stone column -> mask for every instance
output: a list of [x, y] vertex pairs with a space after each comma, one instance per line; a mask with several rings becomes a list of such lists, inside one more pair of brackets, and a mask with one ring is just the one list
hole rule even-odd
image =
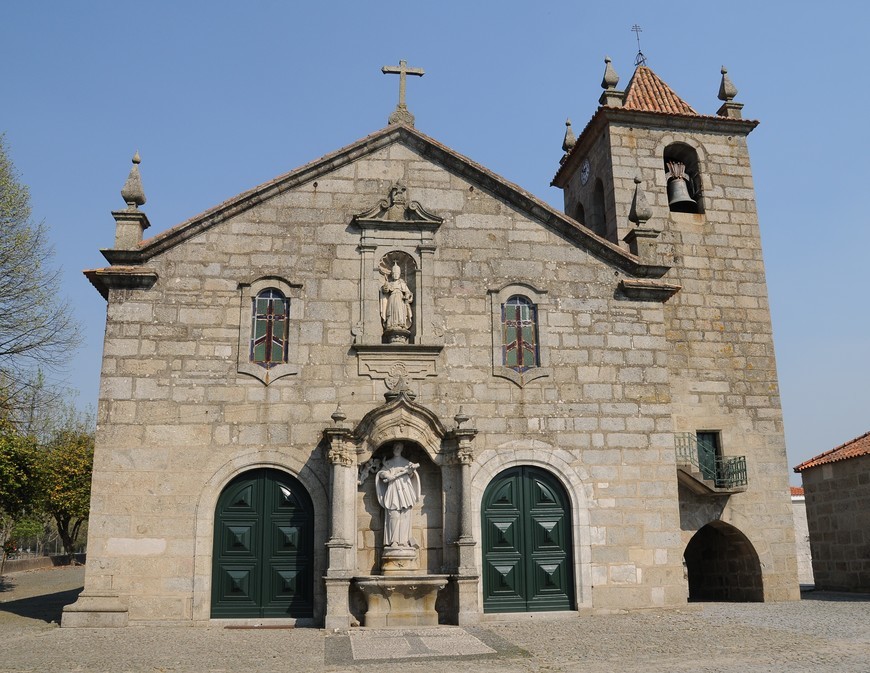
[[432, 322], [434, 315], [434, 306], [430, 289], [425, 280], [433, 278], [434, 255], [436, 247], [430, 244], [422, 244], [417, 247], [420, 263], [416, 273], [417, 307], [416, 344], [431, 343]]
[[355, 510], [354, 487], [355, 479], [355, 453], [350, 430], [340, 427], [339, 423], [345, 419], [339, 408], [332, 416], [337, 426], [328, 428], [324, 432], [329, 444], [327, 456], [332, 468], [330, 499], [330, 537], [326, 544], [328, 552], [328, 565], [325, 578], [326, 594], [326, 614], [324, 627], [328, 629], [350, 628], [349, 587], [355, 567], [354, 532]]
[[357, 343], [366, 344], [381, 343], [382, 328], [380, 320], [378, 292], [380, 285], [375, 276], [378, 276], [376, 268], [375, 257], [376, 245], [368, 243], [366, 233], [364, 231], [363, 240], [358, 248], [360, 255], [360, 294], [359, 309], [360, 313], [355, 332]]
[[480, 618], [480, 612], [478, 596], [478, 585], [480, 577], [476, 567], [474, 555], [476, 544], [472, 530], [471, 465], [475, 461], [472, 443], [477, 431], [473, 429], [462, 429], [458, 426], [467, 419], [461, 413], [456, 415], [457, 427], [453, 434], [457, 441], [456, 460], [460, 467], [461, 478], [460, 511], [460, 534], [456, 544], [458, 551], [458, 568], [454, 579], [457, 587], [458, 625], [477, 624]]

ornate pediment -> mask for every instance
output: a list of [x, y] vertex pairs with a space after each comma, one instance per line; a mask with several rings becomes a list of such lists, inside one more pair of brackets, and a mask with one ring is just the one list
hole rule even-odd
[[354, 216], [354, 222], [364, 229], [371, 228], [396, 228], [411, 227], [415, 229], [426, 228], [435, 231], [443, 222], [443, 218], [426, 211], [418, 201], [408, 201], [407, 189], [401, 181], [397, 181], [390, 189], [387, 198], [380, 200], [373, 208]]
[[366, 414], [352, 432], [360, 454], [369, 455], [385, 442], [407, 440], [414, 441], [422, 447], [437, 465], [443, 461], [442, 448], [442, 441], [448, 433], [436, 414], [429, 409], [415, 402], [416, 395], [407, 386], [401, 378], [393, 388], [385, 394], [385, 403]]

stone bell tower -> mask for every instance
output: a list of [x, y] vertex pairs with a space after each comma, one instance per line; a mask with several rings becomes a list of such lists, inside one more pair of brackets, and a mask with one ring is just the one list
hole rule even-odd
[[[766, 600], [793, 598], [797, 595], [789, 511], [786, 456], [766, 284], [747, 137], [759, 122], [742, 119], [742, 104], [733, 101], [737, 91], [723, 66], [718, 96], [722, 104], [715, 114], [700, 114], [641, 61], [624, 91], [617, 89], [619, 77], [607, 57], [598, 109], [577, 139], [568, 121], [561, 164], [551, 184], [564, 190], [565, 212], [603, 238], [630, 251], [645, 263], [670, 268], [663, 279], [681, 288], [664, 304], [666, 336], [670, 344], [669, 381], [677, 471], [680, 482], [681, 528], [685, 543], [709, 524], [734, 527], [749, 540], [760, 539], [767, 523], [760, 518], [771, 514], [777, 531], [768, 551], [772, 566], [765, 569], [762, 593]], [[709, 466], [704, 466], [698, 450], [710, 446]]]

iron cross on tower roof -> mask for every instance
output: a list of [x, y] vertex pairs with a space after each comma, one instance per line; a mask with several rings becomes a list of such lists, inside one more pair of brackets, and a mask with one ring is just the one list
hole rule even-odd
[[390, 124], [404, 123], [410, 126], [414, 126], [414, 116], [410, 112], [407, 107], [405, 99], [406, 93], [406, 75], [423, 76], [425, 73], [423, 69], [417, 68], [408, 68], [406, 60], [400, 60], [398, 67], [394, 66], [382, 66], [382, 73], [387, 74], [399, 74], [400, 78], [399, 83], [399, 101], [395, 110], [389, 117], [388, 122]]

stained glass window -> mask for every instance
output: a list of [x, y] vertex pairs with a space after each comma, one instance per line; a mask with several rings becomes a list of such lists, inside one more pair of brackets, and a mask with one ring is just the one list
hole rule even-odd
[[503, 365], [521, 373], [538, 366], [540, 362], [539, 357], [537, 316], [536, 307], [528, 298], [518, 295], [513, 295], [502, 306]]
[[287, 362], [288, 344], [287, 335], [288, 331], [289, 301], [281, 292], [275, 289], [270, 288], [262, 291], [253, 299], [252, 327], [250, 346], [250, 361], [267, 369]]

